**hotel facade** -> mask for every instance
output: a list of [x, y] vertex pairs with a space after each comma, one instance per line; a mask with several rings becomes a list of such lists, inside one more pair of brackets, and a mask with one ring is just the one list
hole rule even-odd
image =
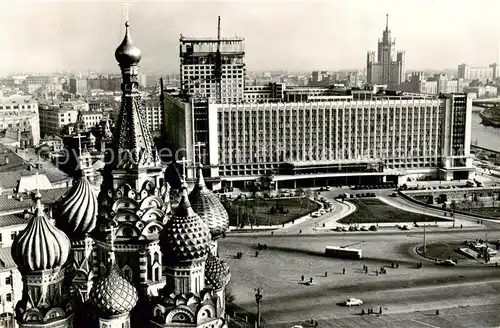
[[[246, 182], [270, 177], [277, 187], [291, 187], [311, 183], [320, 185], [372, 184], [387, 182], [402, 183], [408, 178], [417, 178], [425, 176], [447, 180], [468, 179], [473, 170], [470, 152], [470, 127], [472, 100], [463, 94], [450, 94], [441, 96], [427, 97], [417, 95], [377, 96], [369, 100], [356, 100], [343, 97], [338, 100], [294, 102], [221, 104], [208, 103], [204, 106], [194, 100], [189, 103], [167, 97], [167, 127], [168, 137], [177, 149], [184, 149], [186, 157], [192, 161], [189, 177], [198, 160], [209, 166], [208, 176], [213, 177], [214, 188], [234, 186], [243, 187]], [[196, 122], [199, 118], [204, 120], [206, 129], [198, 130]], [[206, 151], [198, 154], [196, 145], [202, 142]], [[201, 118], [200, 112], [204, 107], [207, 114]]]
[[[179, 166], [185, 166], [188, 180], [194, 181], [196, 168], [200, 162], [204, 165], [205, 180], [212, 188], [243, 187], [255, 181], [272, 183], [275, 188], [292, 188], [301, 186], [332, 185], [380, 184], [386, 182], [402, 184], [410, 178], [468, 179], [473, 171], [470, 142], [472, 100], [463, 94], [428, 95], [380, 90], [375, 86], [370, 90], [333, 89], [325, 87], [293, 88], [280, 83], [272, 83], [266, 86], [246, 86], [234, 81], [234, 74], [224, 71], [221, 81], [222, 102], [214, 99], [213, 79], [205, 86], [192, 85], [192, 80], [212, 75], [212, 65], [202, 77], [201, 65], [195, 59], [211, 57], [212, 52], [192, 45], [186, 46], [187, 39], [192, 44], [208, 40], [181, 38], [181, 92], [177, 94], [162, 92], [165, 136]], [[236, 39], [232, 57], [241, 67], [235, 74], [243, 74], [243, 39]], [[188, 159], [180, 164], [181, 157]]]

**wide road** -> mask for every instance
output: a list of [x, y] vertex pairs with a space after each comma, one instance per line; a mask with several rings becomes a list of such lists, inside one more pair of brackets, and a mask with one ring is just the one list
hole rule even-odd
[[[361, 310], [341, 307], [335, 304], [349, 297], [359, 298], [366, 302], [363, 308], [383, 306], [385, 313], [396, 313], [438, 309], [449, 307], [494, 304], [500, 303], [500, 269], [492, 265], [476, 264], [452, 267], [442, 267], [417, 255], [413, 249], [422, 242], [421, 232], [374, 232], [316, 234], [304, 235], [231, 235], [220, 241], [219, 256], [229, 264], [232, 274], [230, 292], [235, 295], [238, 304], [250, 312], [255, 312], [254, 288], [262, 287], [264, 296], [262, 307], [264, 320], [271, 323], [301, 321], [313, 316], [317, 319], [329, 319], [349, 316]], [[427, 239], [428, 243], [479, 239], [484, 237], [484, 231], [459, 231], [446, 232], [429, 229]], [[345, 245], [354, 244], [363, 251], [364, 258], [358, 261], [337, 259], [324, 256], [324, 246], [329, 245]], [[257, 243], [266, 244], [269, 249], [260, 251], [255, 257]], [[489, 239], [500, 239], [500, 231], [489, 231]], [[313, 277], [313, 285], [307, 286], [300, 281], [301, 274], [307, 280]], [[375, 270], [388, 265], [387, 274], [376, 274]], [[233, 258], [238, 250], [244, 253], [242, 260]], [[398, 269], [389, 268], [392, 262], [400, 264]], [[423, 269], [415, 269], [418, 262], [424, 262]], [[363, 264], [369, 267], [369, 273], [362, 271]], [[341, 273], [345, 267], [346, 274]]]
[[[371, 308], [378, 312], [381, 306], [384, 314], [400, 313], [457, 307], [458, 306], [472, 306], [494, 304], [500, 303], [500, 280], [484, 282], [451, 284], [438, 286], [431, 286], [408, 288], [380, 289], [376, 291], [369, 291], [335, 292], [335, 290], [323, 290], [298, 294], [293, 297], [282, 297], [264, 298], [262, 305], [262, 316], [267, 323], [274, 323], [305, 320], [312, 317], [318, 320], [326, 320], [359, 314], [361, 310]], [[364, 305], [357, 307], [347, 307], [338, 305], [337, 303], [351, 297], [362, 298]], [[255, 304], [246, 304], [243, 306], [253, 307]]]

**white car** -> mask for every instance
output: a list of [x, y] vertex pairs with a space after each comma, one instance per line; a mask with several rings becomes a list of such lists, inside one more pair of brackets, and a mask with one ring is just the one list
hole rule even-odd
[[344, 300], [344, 305], [347, 306], [358, 306], [363, 304], [362, 300], [354, 298], [350, 298], [345, 301]]

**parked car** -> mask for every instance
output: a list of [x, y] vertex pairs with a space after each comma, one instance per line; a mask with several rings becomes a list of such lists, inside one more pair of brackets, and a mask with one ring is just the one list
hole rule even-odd
[[362, 300], [354, 298], [350, 298], [346, 300], [342, 303], [346, 306], [358, 306], [363, 304]]

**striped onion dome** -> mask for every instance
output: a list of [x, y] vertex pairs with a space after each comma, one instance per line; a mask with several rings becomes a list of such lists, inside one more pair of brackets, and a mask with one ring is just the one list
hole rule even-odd
[[100, 315], [107, 316], [121, 315], [129, 312], [134, 308], [138, 300], [138, 293], [135, 287], [125, 278], [124, 278], [119, 269], [116, 265], [112, 265], [108, 274], [101, 278], [92, 288], [89, 295], [89, 299], [92, 305], [98, 310]]
[[217, 196], [210, 190], [206, 186], [202, 172], [202, 166], [200, 165], [198, 169], [198, 178], [194, 187], [189, 196], [189, 199], [194, 210], [208, 225], [212, 239], [216, 240], [228, 229], [229, 223], [229, 217], [227, 212]]
[[41, 195], [37, 192], [36, 199], [36, 206], [34, 216], [23, 231], [17, 236], [13, 242], [11, 250], [12, 256], [21, 273], [53, 269], [60, 267], [66, 262], [71, 248], [71, 243], [68, 237], [60, 230], [53, 225], [43, 211], [43, 207], [41, 201]]
[[168, 220], [163, 229], [160, 239], [161, 246], [164, 257], [165, 264], [174, 264], [180, 262], [187, 262], [205, 257], [209, 251], [210, 234], [207, 226], [201, 217], [194, 212], [189, 201], [187, 190], [187, 185], [183, 183], [181, 196], [181, 200], [173, 216]]
[[224, 287], [229, 283], [231, 275], [230, 273], [229, 266], [223, 261], [219, 258], [215, 256], [210, 253], [206, 261], [205, 266], [205, 278], [206, 284], [212, 286], [216, 290], [222, 289]]
[[83, 175], [77, 179], [71, 188], [61, 200], [56, 204], [55, 213], [56, 226], [62, 230], [72, 239], [83, 239], [85, 235], [90, 233], [94, 230], [96, 226], [98, 207], [97, 197], [96, 196], [91, 185], [86, 177]]

